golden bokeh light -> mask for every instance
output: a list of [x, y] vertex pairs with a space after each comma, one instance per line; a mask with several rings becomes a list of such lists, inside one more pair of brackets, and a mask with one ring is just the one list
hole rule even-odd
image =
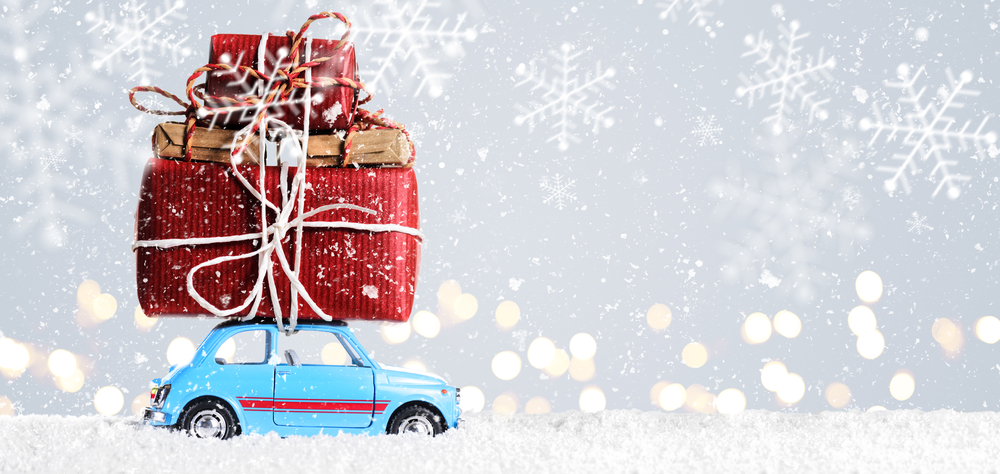
[[456, 317], [462, 321], [470, 320], [478, 311], [478, 301], [473, 295], [466, 293], [456, 298], [454, 302], [454, 309]]
[[147, 317], [140, 307], [136, 307], [134, 311], [134, 320], [136, 328], [143, 332], [147, 332], [153, 328], [157, 323], [159, 318], [155, 317]]
[[512, 301], [503, 301], [498, 306], [495, 312], [495, 321], [498, 328], [503, 331], [508, 331], [514, 328], [520, 318], [520, 310], [517, 304]]
[[57, 377], [65, 377], [71, 375], [77, 368], [77, 361], [75, 356], [71, 353], [62, 349], [57, 349], [50, 354], [48, 360], [48, 367], [51, 373]]
[[779, 334], [787, 338], [795, 338], [801, 333], [802, 327], [801, 321], [797, 315], [787, 310], [781, 310], [774, 317], [773, 323], [775, 331]]
[[485, 405], [485, 397], [483, 392], [478, 387], [472, 386], [466, 386], [461, 388], [460, 394], [461, 398], [459, 405], [464, 412], [473, 413], [477, 413], [482, 411]]
[[882, 354], [885, 348], [885, 339], [881, 332], [873, 330], [862, 334], [858, 337], [856, 345], [857, 352], [863, 357], [870, 360], [874, 360]]
[[493, 373], [502, 380], [511, 380], [517, 376], [521, 371], [522, 363], [520, 356], [512, 351], [504, 351], [497, 354], [493, 359], [491, 365]]
[[877, 322], [874, 314], [871, 309], [866, 306], [861, 305], [852, 309], [848, 316], [848, 324], [850, 329], [856, 336], [860, 336], [866, 333], [877, 330]]
[[149, 406], [149, 396], [145, 394], [140, 394], [133, 399], [130, 405], [130, 409], [131, 413], [135, 416], [142, 416], [145, 408]]
[[528, 348], [527, 354], [528, 362], [534, 367], [540, 369], [547, 367], [553, 360], [555, 355], [556, 349], [553, 342], [549, 339], [544, 337], [539, 337], [532, 341]]
[[697, 342], [686, 344], [682, 351], [682, 360], [684, 364], [691, 368], [700, 368], [708, 361], [708, 352], [705, 346]]
[[177, 337], [169, 343], [167, 350], [167, 361], [171, 366], [178, 365], [182, 365], [186, 364], [192, 360], [195, 354], [195, 347], [189, 339], [182, 337]]
[[570, 377], [574, 380], [583, 382], [591, 380], [594, 376], [596, 372], [596, 367], [593, 358], [585, 359], [572, 358], [569, 365], [569, 371]]
[[350, 358], [346, 350], [339, 341], [335, 341], [326, 344], [321, 351], [321, 361], [327, 365], [347, 365], [351, 363]]
[[409, 359], [403, 362], [402, 367], [407, 369], [416, 371], [429, 373], [427, 366], [421, 361], [417, 359]]
[[910, 398], [913, 394], [915, 390], [915, 380], [912, 374], [903, 368], [895, 373], [890, 382], [889, 389], [892, 397], [899, 401], [904, 401]]
[[669, 381], [660, 380], [654, 384], [651, 388], [649, 393], [650, 401], [654, 406], [659, 406], [659, 399], [660, 395], [665, 388], [671, 384]]
[[678, 383], [673, 383], [671, 384], [667, 384], [660, 392], [657, 401], [659, 406], [666, 411], [674, 411], [685, 405], [687, 392], [685, 387]]
[[785, 379], [777, 393], [779, 399], [786, 404], [791, 405], [799, 402], [803, 397], [805, 393], [805, 386], [803, 378], [797, 374], [789, 373]]
[[649, 308], [646, 315], [647, 324], [653, 329], [657, 331], [661, 331], [668, 328], [672, 321], [672, 311], [665, 304], [656, 303]]
[[409, 322], [401, 322], [399, 323], [383, 323], [380, 327], [380, 335], [384, 342], [391, 345], [402, 343], [409, 339], [411, 332], [411, 328]]
[[888, 409], [883, 406], [879, 405], [875, 405], [866, 410], [866, 413], [871, 413], [883, 411], [888, 411], [886, 410]]
[[94, 316], [101, 321], [105, 321], [113, 317], [117, 310], [118, 303], [114, 296], [107, 294], [101, 294], [94, 298], [92, 304]]
[[606, 398], [602, 389], [596, 386], [588, 386], [583, 389], [579, 397], [579, 407], [581, 411], [588, 413], [594, 413], [602, 411], [606, 408]]
[[569, 346], [571, 354], [576, 358], [585, 359], [593, 358], [596, 353], [596, 341], [592, 336], [587, 333], [578, 333], [571, 338]]
[[455, 301], [462, 293], [462, 288], [458, 281], [454, 280], [446, 280], [440, 284], [437, 294], [438, 298], [438, 310], [437, 315], [441, 318], [443, 323], [450, 324], [454, 324], [459, 321], [455, 313]]
[[733, 388], [723, 390], [716, 398], [715, 401], [716, 410], [720, 413], [730, 415], [744, 411], [746, 407], [746, 397], [740, 390]]
[[874, 272], [869, 270], [861, 273], [857, 278], [855, 284], [857, 294], [860, 299], [867, 303], [872, 303], [876, 302], [881, 298], [883, 291], [883, 282], [879, 275]]
[[77, 302], [80, 309], [87, 312], [92, 312], [94, 299], [101, 294], [100, 284], [93, 280], [85, 280], [79, 285], [77, 292]]
[[513, 392], [505, 392], [494, 399], [492, 406], [492, 411], [499, 414], [513, 414], [517, 412], [518, 408], [518, 398]]
[[766, 389], [772, 392], [778, 392], [784, 384], [788, 374], [786, 366], [779, 361], [770, 361], [765, 364], [761, 371], [761, 382]]
[[946, 355], [952, 358], [956, 357], [962, 349], [965, 339], [960, 326], [947, 318], [939, 318], [933, 324], [931, 329], [934, 340], [937, 341], [944, 350]]
[[0, 416], [14, 416], [14, 411], [13, 402], [5, 396], [0, 395]]
[[763, 313], [756, 312], [748, 316], [741, 327], [741, 335], [745, 342], [755, 345], [765, 342], [770, 338], [772, 331], [772, 327], [770, 319]]
[[434, 338], [440, 333], [441, 325], [440, 321], [436, 315], [428, 311], [423, 310], [417, 312], [411, 319], [414, 331], [421, 336], [428, 338]]
[[222, 344], [216, 352], [214, 358], [219, 359], [223, 359], [228, 363], [232, 363], [236, 350], [236, 346], [234, 338], [229, 338]]
[[975, 328], [975, 333], [980, 340], [988, 344], [993, 344], [1000, 341], [1000, 319], [993, 316], [985, 316], [976, 321]]
[[98, 390], [94, 396], [93, 403], [96, 410], [103, 415], [115, 415], [121, 411], [124, 405], [124, 398], [122, 392], [117, 388], [113, 386], [105, 386]]
[[543, 414], [550, 413], [552, 410], [551, 403], [545, 397], [537, 396], [530, 399], [525, 406], [525, 413], [532, 414]]
[[0, 338], [0, 369], [2, 369], [7, 373], [16, 373], [19, 375], [27, 366], [30, 359], [29, 354], [26, 348], [12, 339], [6, 338]]
[[85, 374], [77, 368], [69, 375], [61, 377], [56, 377], [55, 382], [57, 388], [68, 393], [76, 393], [83, 387], [85, 380]]
[[838, 382], [833, 382], [828, 385], [825, 390], [825, 397], [828, 404], [835, 409], [841, 409], [847, 406], [852, 401], [852, 396], [850, 388], [845, 384]]
[[700, 384], [693, 384], [686, 389], [686, 398], [684, 406], [686, 410], [699, 413], [716, 413], [715, 404], [716, 396], [708, 391]]
[[542, 370], [549, 376], [554, 378], [559, 377], [566, 373], [569, 368], [571, 361], [569, 354], [564, 349], [557, 349], [550, 364]]

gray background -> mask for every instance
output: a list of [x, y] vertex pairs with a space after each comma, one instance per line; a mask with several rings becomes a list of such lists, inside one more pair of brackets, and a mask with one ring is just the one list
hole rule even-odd
[[[417, 64], [415, 57], [392, 59], [397, 73], [383, 75], [374, 104], [415, 132], [423, 227], [427, 236], [415, 310], [437, 311], [436, 291], [444, 280], [455, 279], [480, 302], [477, 316], [428, 340], [415, 335], [402, 345], [386, 346], [372, 323], [355, 323], [362, 341], [385, 363], [417, 358], [454, 384], [479, 386], [490, 403], [501, 392], [548, 397], [555, 411], [576, 409], [580, 390], [590, 383], [602, 387], [610, 408], [654, 409], [647, 393], [659, 379], [744, 391], [750, 408], [814, 411], [829, 409], [821, 391], [834, 380], [850, 386], [855, 407], [997, 409], [998, 349], [977, 340], [971, 327], [979, 317], [996, 313], [998, 159], [954, 148], [946, 153], [969, 178], [956, 200], [934, 193], [927, 162], [913, 179], [913, 193], [886, 193], [878, 167], [906, 147], [858, 129], [873, 101], [896, 110], [899, 91], [885, 86], [901, 63], [924, 66], [928, 98], [947, 82], [946, 71], [973, 71], [972, 89], [982, 92], [954, 114], [959, 124], [997, 113], [999, 2], [799, 2], [705, 1], [714, 38], [682, 9], [676, 20], [659, 17], [657, 2], [485, 2], [445, 0], [424, 10], [434, 27], [463, 18], [478, 34], [456, 44], [417, 43], [417, 50], [434, 64]], [[0, 210], [4, 214], [0, 333], [44, 352], [62, 348], [94, 361], [83, 389], [73, 395], [59, 391], [44, 372], [1, 381], [0, 391], [24, 413], [91, 414], [93, 393], [105, 384], [122, 387], [127, 403], [166, 370], [166, 346], [177, 335], [198, 341], [214, 322], [165, 318], [148, 334], [134, 329], [134, 260], [130, 248], [138, 182], [157, 118], [133, 110], [124, 91], [144, 80], [179, 94], [190, 71], [204, 63], [211, 34], [296, 30], [309, 14], [326, 9], [347, 13], [360, 28], [373, 25], [393, 7], [281, 2], [193, 2], [144, 32], [138, 43], [92, 27], [102, 18], [128, 19], [116, 2], [19, 2], [4, 0], [0, 63], [6, 89], [2, 104]], [[757, 71], [743, 38], [761, 33], [777, 45], [780, 25], [801, 21], [803, 56], [823, 52], [837, 61], [828, 78], [808, 81], [806, 88], [828, 101], [829, 119], [812, 122], [794, 106], [790, 130], [776, 137], [761, 123], [774, 99], [738, 97], [739, 76]], [[575, 45], [580, 77], [599, 64], [616, 70], [610, 86], [585, 101], [609, 108], [615, 124], [594, 134], [581, 113], [571, 118], [579, 141], [562, 152], [550, 138], [551, 118], [530, 129], [513, 119], [542, 94], [518, 83], [517, 65], [532, 62], [553, 74], [550, 55], [566, 42]], [[571, 336], [583, 330], [597, 338], [596, 377], [590, 382], [543, 379], [524, 357], [529, 342], [541, 334], [565, 348]], [[887, 292], [873, 308], [886, 341], [886, 351], [873, 362], [858, 356], [845, 316], [858, 302], [853, 279], [869, 268], [882, 276]], [[797, 313], [805, 324], [801, 336], [748, 347], [739, 337], [739, 325], [750, 312], [775, 313], [783, 308]], [[759, 369], [767, 359], [780, 359], [806, 381], [807, 393], [798, 405], [782, 409], [760, 384]], [[94, 279], [120, 303], [116, 317], [90, 329], [75, 324], [76, 289], [84, 279]], [[967, 340], [959, 359], [947, 360], [931, 335], [931, 323], [943, 316], [961, 323]], [[490, 371], [490, 360], [503, 349], [519, 352], [526, 365], [513, 381], [500, 381]], [[539, 183], [557, 174], [574, 181], [575, 200], [558, 210]], [[901, 367], [913, 371], [918, 385], [912, 399], [899, 403], [888, 395], [889, 378]], [[504, 298], [519, 304], [523, 319], [511, 334], [497, 331], [491, 315]], [[654, 303], [667, 304], [675, 316], [669, 330], [656, 334], [645, 325], [645, 311]], [[695, 370], [681, 364], [680, 349], [693, 340], [710, 347], [709, 364]], [[713, 116], [722, 130], [715, 143], [697, 144], [697, 118]], [[361, 69], [372, 70], [381, 51], [377, 37], [357, 47]], [[316, 37], [335, 37], [333, 22], [319, 22], [310, 30]], [[932, 229], [910, 232], [907, 222], [916, 211]], [[96, 71], [90, 64], [118, 46], [121, 54]], [[438, 96], [420, 81], [445, 73]], [[774, 288], [759, 282], [764, 268], [782, 281]], [[140, 8], [148, 16], [165, 6], [152, 2]], [[858, 86], [871, 95], [863, 105], [853, 94]], [[984, 131], [1000, 131], [1000, 121], [989, 121]], [[930, 33], [925, 42], [916, 37], [921, 26]]]

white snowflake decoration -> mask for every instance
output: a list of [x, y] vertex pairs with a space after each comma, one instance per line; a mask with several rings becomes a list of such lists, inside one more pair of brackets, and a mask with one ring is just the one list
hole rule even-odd
[[707, 119], [704, 117], [698, 117], [696, 120], [698, 124], [696, 128], [691, 133], [697, 137], [699, 146], [712, 145], [717, 145], [722, 142], [717, 138], [719, 134], [723, 129], [715, 123], [715, 117], [710, 115]]
[[[696, 24], [707, 32], [710, 38], [715, 38], [716, 34], [708, 23], [715, 13], [706, 9], [715, 0], [670, 0], [672, 1], [659, 3], [655, 6], [661, 10], [659, 16], [660, 19], [665, 19], [669, 17], [675, 23], [678, 19], [678, 13], [682, 10], [691, 15], [688, 25]], [[721, 5], [724, 0], [718, 0], [716, 4]]]
[[792, 20], [787, 28], [783, 25], [779, 25], [781, 53], [774, 54], [774, 44], [764, 38], [763, 31], [756, 36], [748, 35], [744, 42], [751, 49], [741, 56], [758, 56], [755, 64], [763, 67], [764, 71], [748, 76], [742, 73], [738, 76], [744, 85], [737, 88], [736, 93], [738, 97], [749, 96], [749, 107], [754, 105], [755, 98], [762, 99], [768, 94], [775, 99], [768, 107], [773, 113], [764, 118], [762, 122], [771, 126], [772, 132], [776, 135], [788, 130], [791, 124], [790, 115], [795, 112], [795, 106], [797, 102], [799, 112], [806, 111], [810, 125], [814, 118], [822, 121], [829, 117], [829, 112], [823, 108], [830, 99], [817, 99], [815, 90], [810, 90], [810, 86], [815, 86], [824, 80], [832, 79], [830, 72], [837, 63], [832, 56], [825, 59], [822, 47], [816, 57], [807, 56], [804, 60], [800, 53], [803, 47], [799, 44], [810, 33], [799, 33], [800, 23]]
[[575, 62], [585, 51], [574, 52], [572, 44], [564, 44], [558, 53], [554, 51], [549, 54], [557, 61], [554, 74], [549, 78], [546, 71], [539, 72], [536, 61], [532, 60], [527, 68], [523, 63], [518, 66], [516, 72], [522, 78], [515, 86], [530, 85], [529, 90], [539, 95], [538, 99], [530, 101], [527, 105], [517, 104], [516, 108], [521, 113], [514, 118], [517, 125], [527, 124], [531, 132], [536, 124], [550, 118], [555, 120], [551, 127], [555, 132], [547, 141], [558, 141], [558, 148], [562, 151], [567, 150], [571, 142], [579, 142], [579, 138], [574, 131], [577, 126], [574, 120], [579, 119], [586, 124], [592, 124], [592, 132], [597, 133], [602, 126], [608, 129], [615, 121], [607, 115], [614, 107], [605, 105], [601, 99], [603, 91], [614, 89], [610, 80], [616, 74], [613, 68], [602, 69], [598, 61], [592, 74], [588, 72], [581, 80]]
[[185, 19], [180, 11], [184, 6], [183, 0], [165, 0], [162, 6], [149, 11], [146, 4], [132, 0], [120, 5], [121, 11], [117, 14], [106, 14], [103, 4], [98, 4], [97, 12], [88, 12], [85, 17], [86, 22], [93, 24], [87, 33], [99, 32], [98, 36], [104, 44], [100, 49], [94, 52], [95, 58], [93, 64], [94, 69], [105, 68], [111, 73], [117, 63], [128, 62], [127, 68], [131, 73], [128, 79], [146, 85], [150, 84], [152, 78], [162, 74], [151, 66], [161, 61], [153, 55], [158, 50], [160, 57], [169, 54], [173, 66], [180, 63], [193, 52], [186, 44], [187, 36], [181, 38], [168, 30], [174, 21]]
[[926, 224], [927, 216], [920, 216], [917, 212], [913, 212], [911, 218], [906, 221], [908, 227], [907, 228], [909, 232], [913, 232], [919, 235], [925, 230], [933, 230], [933, 227]]
[[547, 177], [542, 178], [540, 186], [545, 194], [543, 201], [546, 204], [553, 204], [558, 210], [562, 210], [571, 202], [576, 201], [576, 194], [569, 191], [575, 184], [575, 180], [570, 179], [564, 180], [563, 176], [556, 174], [551, 179]]
[[902, 118], [893, 112], [891, 107], [887, 118], [883, 116], [878, 104], [873, 102], [872, 110], [875, 118], [863, 118], [859, 124], [862, 131], [875, 130], [869, 146], [877, 140], [882, 133], [886, 131], [886, 142], [894, 141], [897, 136], [901, 136], [906, 152], [893, 154], [892, 158], [898, 164], [878, 166], [877, 170], [893, 174], [884, 184], [886, 190], [891, 194], [901, 186], [906, 195], [911, 192], [911, 185], [907, 173], [914, 176], [927, 171], [921, 168], [921, 163], [931, 160], [933, 166], [926, 179], [939, 182], [932, 196], [936, 196], [947, 185], [947, 197], [955, 199], [961, 194], [960, 183], [970, 178], [952, 171], [958, 161], [946, 159], [944, 153], [956, 148], [962, 151], [968, 150], [970, 141], [974, 145], [980, 159], [985, 159], [987, 152], [997, 139], [996, 132], [983, 132], [990, 115], [982, 119], [975, 131], [970, 131], [971, 119], [958, 129], [956, 120], [951, 114], [965, 107], [965, 102], [958, 101], [959, 97], [974, 97], [979, 95], [978, 91], [966, 90], [965, 86], [973, 79], [972, 71], [965, 71], [956, 79], [949, 68], [945, 70], [949, 82], [938, 89], [936, 98], [929, 94], [926, 85], [916, 90], [915, 83], [926, 70], [922, 65], [911, 77], [909, 65], [903, 64], [897, 70], [901, 82], [884, 82], [887, 87], [902, 90], [902, 96], [897, 101], [902, 112]]
[[461, 58], [465, 54], [463, 43], [474, 41], [479, 33], [474, 28], [463, 26], [467, 14], [459, 14], [451, 25], [449, 19], [438, 21], [431, 17], [428, 10], [441, 7], [441, 3], [426, 0], [397, 4], [391, 0], [380, 0], [373, 3], [373, 11], [365, 10], [359, 19], [352, 21], [352, 31], [354, 43], [364, 46], [372, 45], [373, 51], [363, 57], [373, 57], [373, 62], [362, 62], [360, 71], [361, 77], [367, 88], [374, 93], [384, 93], [391, 96], [395, 85], [390, 82], [395, 78], [398, 82], [419, 79], [414, 96], [418, 96], [423, 92], [433, 98], [442, 96], [446, 81], [453, 76], [441, 68], [442, 60]]

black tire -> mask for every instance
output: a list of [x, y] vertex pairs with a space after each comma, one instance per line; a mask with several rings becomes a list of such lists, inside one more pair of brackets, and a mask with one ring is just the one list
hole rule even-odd
[[190, 436], [198, 438], [209, 438], [228, 439], [240, 433], [240, 428], [238, 419], [230, 406], [221, 400], [205, 399], [194, 403], [188, 406], [181, 415], [178, 425], [179, 429], [185, 432]]
[[434, 411], [419, 405], [412, 405], [398, 410], [391, 419], [387, 429], [387, 434], [394, 434], [413, 433], [424, 434], [428, 436], [435, 436], [443, 433], [445, 429], [442, 417]]

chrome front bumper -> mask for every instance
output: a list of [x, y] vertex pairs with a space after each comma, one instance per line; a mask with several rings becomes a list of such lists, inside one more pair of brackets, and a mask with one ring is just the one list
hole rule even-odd
[[149, 424], [165, 424], [167, 420], [167, 414], [152, 409], [148, 407], [144, 409], [143, 418], [143, 422]]

